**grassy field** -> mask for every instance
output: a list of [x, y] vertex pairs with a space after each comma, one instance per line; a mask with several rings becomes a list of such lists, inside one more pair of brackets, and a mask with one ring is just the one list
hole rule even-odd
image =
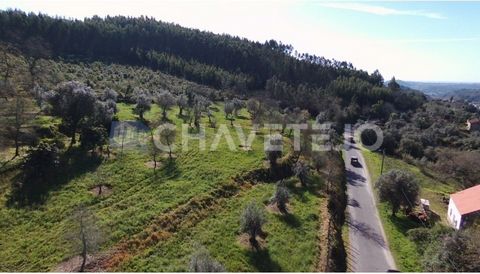
[[[422, 271], [420, 263], [421, 256], [418, 252], [415, 244], [408, 239], [406, 234], [409, 229], [419, 227], [420, 225], [408, 219], [400, 214], [396, 217], [391, 216], [391, 209], [386, 203], [378, 203], [380, 216], [388, 239], [390, 248], [393, 254], [396, 264], [400, 271], [409, 272], [418, 272]], [[395, 158], [386, 156], [384, 166], [384, 172], [393, 169], [399, 169], [408, 171], [415, 175], [419, 182], [421, 188], [420, 197], [430, 200], [430, 208], [440, 216], [440, 222], [446, 224], [447, 207], [442, 201], [442, 196], [447, 195], [455, 191], [453, 184], [443, 183], [437, 180], [431, 175], [426, 175], [417, 167]], [[380, 176], [381, 162], [381, 154], [363, 150], [363, 154], [374, 184]]]
[[[143, 231], [158, 215], [171, 211], [195, 197], [207, 194], [231, 182], [232, 177], [264, 166], [263, 137], [257, 136], [250, 152], [239, 149], [234, 152], [228, 150], [227, 142], [222, 138], [216, 151], [209, 151], [214, 130], [208, 127], [207, 117], [202, 117], [206, 127], [207, 151], [198, 151], [198, 141], [191, 141], [191, 151], [175, 151], [176, 159], [169, 164], [164, 157], [156, 175], [147, 164], [152, 157], [144, 151], [126, 150], [121, 156], [116, 150], [116, 156], [109, 160], [101, 159], [78, 152], [72, 153], [67, 169], [62, 171], [61, 183], [50, 190], [44, 202], [34, 207], [14, 207], [8, 205], [11, 190], [10, 185], [18, 172], [14, 171], [2, 175], [0, 179], [0, 234], [6, 236], [0, 238], [0, 271], [48, 271], [53, 269], [61, 262], [73, 256], [66, 236], [72, 228], [71, 212], [80, 204], [86, 205], [96, 216], [105, 233], [105, 241], [100, 250], [106, 251], [117, 243]], [[204, 220], [192, 228], [181, 230], [168, 240], [153, 247], [123, 265], [122, 269], [131, 271], [148, 270], [185, 270], [193, 242], [200, 242], [231, 271], [250, 270], [287, 270], [292, 271], [311, 270], [316, 255], [318, 218], [318, 204], [322, 198], [313, 193], [296, 190], [292, 202], [293, 212], [292, 219], [283, 220], [281, 217], [269, 214], [267, 228], [267, 251], [256, 257], [243, 250], [235, 242], [240, 212], [244, 204], [252, 199], [264, 203], [273, 193], [273, 185], [261, 184], [225, 201], [225, 206], [217, 208]], [[119, 104], [118, 120], [135, 120], [131, 105]], [[102, 197], [93, 195], [90, 190], [95, 185], [100, 183], [111, 186], [112, 194]], [[245, 134], [249, 133], [250, 123], [244, 110], [234, 122], [245, 128]], [[215, 117], [218, 124], [231, 122], [225, 120], [221, 105], [216, 105]], [[144, 117], [150, 121], [159, 116], [159, 108], [155, 106]], [[183, 122], [177, 116], [178, 108], [169, 112], [169, 119], [177, 125]], [[48, 117], [38, 117], [40, 123], [55, 122]], [[232, 130], [234, 141], [239, 144], [238, 139]], [[180, 145], [180, 137], [175, 145]], [[270, 258], [271, 262], [263, 260]]]
[[320, 224], [318, 219], [319, 215], [318, 209], [322, 198], [316, 194], [297, 187], [290, 187], [292, 193], [291, 206], [291, 215], [283, 216], [277, 213], [267, 212], [268, 222], [263, 229], [267, 233], [265, 248], [257, 253], [239, 243], [240, 215], [246, 204], [252, 201], [256, 202], [260, 207], [264, 207], [274, 192], [274, 184], [260, 184], [242, 192], [237, 196], [229, 200], [216, 212], [192, 228], [183, 229], [170, 239], [146, 250], [143, 254], [137, 256], [127, 263], [121, 266], [120, 271], [166, 271], [171, 272], [188, 271], [188, 262], [196, 244], [201, 244], [209, 250], [212, 256], [224, 264], [228, 271], [313, 271], [317, 253], [316, 232]]

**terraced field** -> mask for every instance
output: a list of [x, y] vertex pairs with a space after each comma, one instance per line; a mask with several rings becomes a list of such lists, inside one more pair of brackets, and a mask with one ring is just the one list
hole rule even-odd
[[[240, 214], [245, 204], [251, 200], [264, 205], [273, 194], [274, 186], [271, 182], [250, 182], [238, 178], [252, 170], [265, 169], [262, 133], [254, 140], [251, 151], [242, 150], [230, 151], [225, 138], [221, 139], [217, 150], [209, 151], [215, 129], [209, 128], [206, 116], [202, 120], [206, 125], [207, 151], [198, 151], [198, 141], [191, 140], [191, 150], [183, 152], [178, 149], [172, 162], [163, 156], [156, 172], [147, 164], [152, 160], [148, 151], [126, 150], [122, 153], [115, 149], [110, 159], [97, 158], [75, 150], [71, 151], [68, 167], [60, 172], [59, 178], [54, 178], [56, 187], [50, 190], [43, 203], [32, 207], [16, 207], [10, 204], [10, 185], [18, 174], [15, 170], [2, 175], [0, 180], [0, 234], [9, 236], [0, 238], [0, 270], [5, 271], [53, 271], [62, 262], [68, 261], [73, 255], [66, 236], [72, 228], [72, 212], [80, 204], [86, 205], [99, 220], [105, 239], [100, 252], [95, 258], [97, 270], [154, 271], [186, 271], [194, 243], [201, 243], [230, 271], [308, 271], [313, 269], [318, 259], [318, 248], [317, 237], [320, 224], [320, 204], [326, 201], [315, 187], [303, 190], [292, 178], [290, 186], [293, 196], [291, 202], [292, 214], [284, 217], [269, 212], [265, 231], [267, 235], [265, 249], [255, 256], [237, 242]], [[133, 114], [131, 105], [119, 104], [118, 120], [132, 120], [137, 117]], [[234, 123], [243, 126], [246, 135], [251, 127], [247, 112], [242, 112]], [[92, 192], [92, 188], [98, 184], [109, 185], [109, 195], [96, 196]], [[217, 124], [227, 123], [221, 110], [223, 106], [219, 104], [213, 108]], [[159, 116], [159, 108], [154, 107], [145, 117], [148, 122]], [[177, 125], [183, 122], [177, 117], [178, 109], [169, 112], [169, 119]], [[239, 145], [235, 130], [231, 130], [234, 140]], [[320, 179], [313, 185], [320, 187], [322, 183]], [[180, 147], [180, 137], [175, 143]]]

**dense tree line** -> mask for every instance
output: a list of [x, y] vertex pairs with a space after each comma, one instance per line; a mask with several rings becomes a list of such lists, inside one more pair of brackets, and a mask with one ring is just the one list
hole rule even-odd
[[263, 88], [267, 80], [274, 76], [295, 86], [306, 83], [319, 87], [325, 87], [332, 81], [340, 77], [356, 77], [378, 86], [383, 85], [383, 79], [378, 71], [370, 75], [367, 72], [355, 69], [350, 63], [326, 59], [322, 57], [294, 52], [292, 47], [272, 40], [261, 43], [226, 35], [218, 35], [193, 29], [184, 28], [175, 24], [166, 23], [147, 17], [132, 18], [120, 16], [103, 18], [95, 17], [82, 20], [70, 20], [39, 14], [27, 14], [20, 11], [9, 10], [0, 12], [0, 39], [20, 46], [28, 54], [39, 57], [49, 54], [66, 58], [83, 58], [91, 60], [107, 60], [134, 65], [144, 65], [201, 83], [217, 87], [230, 87], [240, 91], [244, 88], [253, 89]]
[[281, 107], [297, 107], [308, 110], [313, 115], [317, 115], [321, 113], [324, 117], [320, 120], [326, 121], [347, 122], [356, 122], [359, 118], [368, 119], [379, 119], [383, 120], [388, 117], [393, 113], [403, 111], [414, 111], [424, 103], [426, 99], [422, 94], [416, 92], [406, 91], [389, 87], [377, 86], [359, 78], [355, 77], [340, 77], [336, 79], [324, 88], [318, 88], [305, 84], [301, 84], [296, 87], [275, 77], [271, 77], [266, 84], [266, 90], [268, 97], [279, 101]]
[[399, 114], [395, 113], [390, 116], [384, 127], [384, 148], [386, 152], [390, 154], [407, 155], [419, 159], [423, 157], [431, 161], [435, 161], [438, 156], [435, 152], [435, 148], [450, 148], [462, 150], [476, 150], [480, 149], [480, 140], [478, 132], [467, 132], [465, 122], [469, 119], [480, 116], [480, 112], [469, 104], [462, 102], [448, 102], [435, 100], [427, 102], [414, 111]]

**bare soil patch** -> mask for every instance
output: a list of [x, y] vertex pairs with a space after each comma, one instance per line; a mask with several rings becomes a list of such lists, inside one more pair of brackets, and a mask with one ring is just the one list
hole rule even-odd
[[239, 145], [240, 148], [244, 151], [252, 151], [252, 150], [251, 146], [247, 146]]
[[[57, 265], [53, 272], [79, 272], [82, 262], [82, 257], [78, 255], [68, 259]], [[93, 256], [89, 255], [87, 255], [87, 260], [86, 265], [89, 265], [93, 260]]]
[[[275, 214], [283, 215], [287, 215], [279, 209], [277, 205], [277, 203], [270, 203], [265, 206], [267, 212]], [[292, 208], [290, 204], [288, 202], [286, 205], [287, 210], [287, 214], [292, 214]]]
[[[164, 153], [166, 154], [162, 154], [161, 157], [165, 159], [169, 159], [170, 157], [168, 153]], [[171, 157], [172, 159], [176, 159], [177, 157], [177, 155], [173, 153], [172, 153]]]
[[112, 190], [112, 186], [108, 184], [99, 184], [101, 185], [97, 185], [91, 188], [90, 191], [94, 196], [108, 196], [113, 192]]
[[256, 238], [258, 245], [258, 249], [257, 249], [253, 246], [252, 245], [250, 241], [250, 237], [247, 233], [243, 233], [237, 237], [237, 240], [240, 245], [241, 246], [249, 250], [255, 251], [258, 250], [262, 250], [266, 249], [266, 235], [261, 235], [256, 237]]
[[[155, 162], [153, 161], [148, 161], [150, 162], [146, 162], [145, 165], [146, 167], [151, 168], [153, 169], [155, 166]], [[162, 167], [162, 163], [158, 161], [156, 163], [156, 167], [157, 169]]]

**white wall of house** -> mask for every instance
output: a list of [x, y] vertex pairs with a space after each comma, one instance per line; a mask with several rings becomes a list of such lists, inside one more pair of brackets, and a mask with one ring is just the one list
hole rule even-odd
[[458, 210], [453, 200], [450, 198], [447, 215], [448, 213], [448, 219], [450, 223], [454, 228], [458, 230], [460, 228], [462, 221], [462, 216]]

